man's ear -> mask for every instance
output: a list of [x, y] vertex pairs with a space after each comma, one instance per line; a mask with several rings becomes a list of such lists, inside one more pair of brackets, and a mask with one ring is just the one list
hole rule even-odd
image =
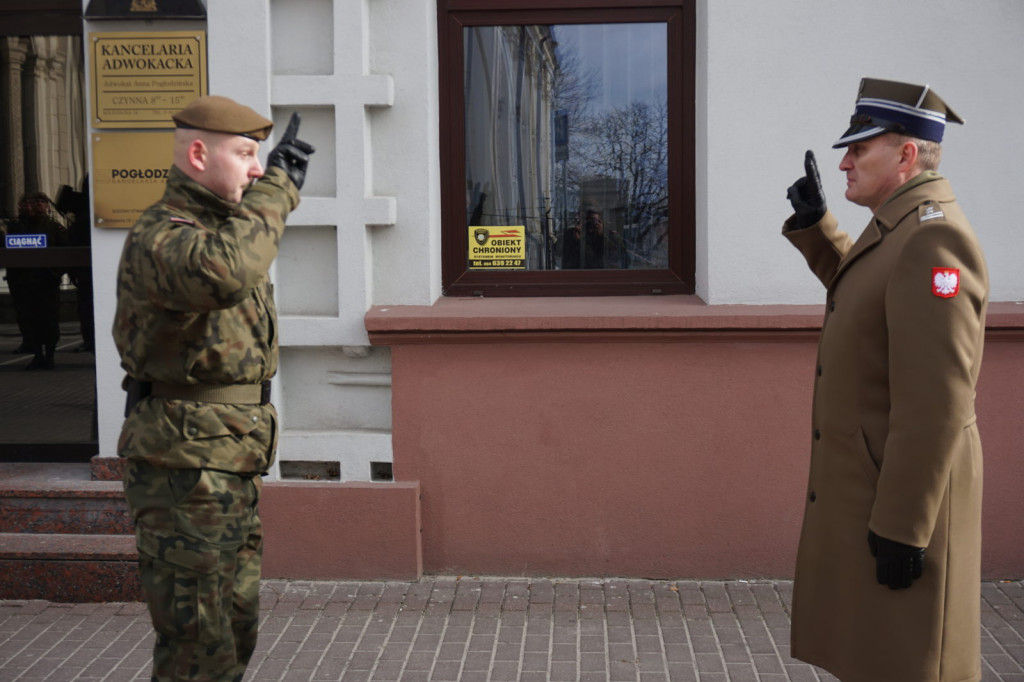
[[199, 171], [204, 171], [206, 166], [207, 161], [208, 149], [202, 140], [198, 139], [194, 139], [189, 144], [186, 151], [186, 159], [189, 165]]
[[916, 143], [908, 140], [903, 143], [900, 149], [899, 170], [905, 172], [909, 171], [917, 166], [918, 156], [919, 151]]

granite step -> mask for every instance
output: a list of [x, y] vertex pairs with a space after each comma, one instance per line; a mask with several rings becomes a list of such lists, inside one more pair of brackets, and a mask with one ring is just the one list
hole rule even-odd
[[73, 487], [11, 488], [0, 488], [0, 532], [10, 533], [85, 534], [129, 534], [133, 532], [132, 520], [119, 483], [95, 484], [88, 486]]
[[141, 597], [134, 535], [118, 534], [32, 533], [31, 532], [0, 533], [0, 599], [42, 599], [57, 602], [76, 602], [139, 601]]
[[4, 463], [0, 465], [0, 599], [40, 599], [59, 602], [139, 601], [141, 597], [133, 526], [119, 480], [93, 480], [90, 464], [36, 464]]

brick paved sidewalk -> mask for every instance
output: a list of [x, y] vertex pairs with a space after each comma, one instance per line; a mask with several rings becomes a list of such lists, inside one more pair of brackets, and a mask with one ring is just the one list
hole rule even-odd
[[[788, 658], [790, 582], [783, 581], [700, 581], [481, 579], [427, 578], [415, 583], [263, 581], [262, 622], [258, 649], [245, 680], [249, 681], [372, 680], [524, 680], [682, 680], [708, 682], [836, 680], [827, 674]], [[0, 680], [148, 680], [152, 635], [144, 606], [137, 603], [63, 604], [40, 601], [0, 601]], [[984, 583], [982, 605], [984, 682], [1024, 682], [1024, 582]]]

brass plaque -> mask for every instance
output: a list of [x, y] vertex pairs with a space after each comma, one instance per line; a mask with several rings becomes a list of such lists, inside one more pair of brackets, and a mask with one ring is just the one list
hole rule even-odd
[[96, 227], [131, 228], [144, 210], [163, 196], [168, 171], [173, 163], [174, 131], [146, 132], [129, 132], [117, 131], [93, 135], [93, 161], [91, 182], [94, 194], [94, 219]]
[[206, 35], [201, 31], [140, 33], [118, 32], [90, 34], [92, 102], [92, 126], [96, 128], [174, 128], [171, 116], [193, 100], [207, 93]]

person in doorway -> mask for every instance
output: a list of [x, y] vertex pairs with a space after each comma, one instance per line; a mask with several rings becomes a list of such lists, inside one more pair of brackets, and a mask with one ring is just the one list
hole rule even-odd
[[[7, 281], [15, 309], [16, 318], [22, 337], [22, 345], [14, 351], [34, 355], [24, 369], [31, 370], [49, 370], [55, 367], [56, 346], [60, 338], [60, 287], [63, 273], [59, 268], [41, 267], [8, 267], [7, 272]], [[66, 238], [65, 228], [51, 216], [52, 203], [46, 193], [34, 192], [24, 195], [18, 202], [18, 218], [9, 228], [9, 234], [45, 235], [47, 249], [63, 246]]]
[[262, 530], [257, 508], [262, 479], [274, 460], [277, 436], [276, 412], [269, 402], [270, 380], [278, 365], [277, 320], [268, 270], [277, 253], [287, 216], [297, 205], [313, 147], [297, 138], [299, 119], [294, 113], [285, 133], [269, 154], [265, 173], [257, 156], [260, 142], [268, 138], [273, 123], [248, 107], [221, 96], [203, 96], [175, 114], [174, 159], [162, 200], [146, 209], [125, 240], [117, 274], [114, 335], [129, 396], [117, 453], [125, 459], [124, 491], [135, 523], [142, 589], [156, 634], [152, 680], [241, 680], [257, 642]]
[[795, 575], [792, 614], [792, 656], [828, 670], [844, 682], [970, 682], [980, 680], [980, 575], [982, 451], [975, 415], [975, 387], [981, 365], [989, 284], [983, 251], [948, 182], [937, 172], [945, 124], [964, 122], [930, 87], [883, 80], [863, 79], [850, 127], [833, 147], [846, 149], [838, 168], [847, 175], [846, 199], [871, 210], [874, 215], [856, 241], [840, 230], [826, 203], [813, 152], [805, 155], [805, 174], [787, 190], [794, 212], [782, 230], [828, 290], [816, 368], [809, 481]]

